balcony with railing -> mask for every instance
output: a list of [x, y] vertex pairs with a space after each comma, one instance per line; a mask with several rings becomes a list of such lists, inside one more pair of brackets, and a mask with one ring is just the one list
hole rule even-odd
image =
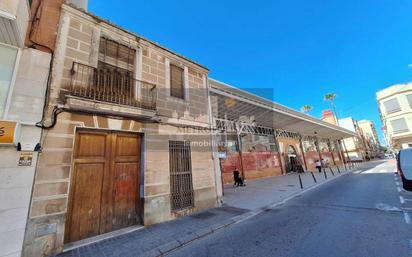
[[77, 99], [77, 103], [81, 100], [86, 107], [91, 107], [97, 111], [109, 108], [113, 113], [121, 110], [128, 112], [132, 110], [142, 110], [152, 112], [156, 111], [157, 85], [147, 82], [134, 79], [132, 74], [123, 70], [105, 69], [100, 69], [74, 62], [72, 67], [70, 87], [68, 97], [72, 99]]

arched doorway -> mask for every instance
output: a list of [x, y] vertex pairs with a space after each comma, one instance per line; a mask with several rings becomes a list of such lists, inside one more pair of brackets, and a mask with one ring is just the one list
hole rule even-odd
[[289, 144], [287, 151], [287, 171], [288, 173], [297, 171], [298, 160], [297, 159], [297, 152], [294, 146], [290, 145]]

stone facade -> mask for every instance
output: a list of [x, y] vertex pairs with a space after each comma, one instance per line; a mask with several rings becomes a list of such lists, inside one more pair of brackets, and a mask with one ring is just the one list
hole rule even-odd
[[[203, 67], [148, 40], [137, 36], [71, 6], [63, 5], [60, 20], [54, 59], [50, 96], [46, 123], [52, 123], [52, 111], [57, 105], [65, 110], [58, 115], [55, 126], [43, 132], [43, 151], [40, 155], [36, 176], [24, 246], [25, 256], [45, 256], [61, 251], [64, 247], [64, 236], [71, 182], [73, 154], [76, 132], [80, 128], [95, 130], [126, 131], [143, 134], [143, 148], [140, 190], [144, 207], [141, 214], [145, 226], [173, 219], [179, 216], [218, 205], [218, 194], [216, 190], [215, 167], [209, 133], [201, 133], [210, 129], [207, 82], [208, 70]], [[135, 79], [155, 84], [158, 92], [156, 110], [142, 110], [146, 114], [133, 113], [125, 107], [124, 111], [127, 115], [121, 112], [117, 104], [110, 111], [102, 109], [101, 103], [93, 103], [93, 108], [86, 113], [80, 113], [77, 108], [86, 107], [93, 101], [69, 97], [74, 61], [97, 68], [100, 37], [108, 38], [136, 50], [135, 67]], [[179, 212], [171, 212], [169, 157], [169, 140], [183, 140], [191, 142], [192, 171], [194, 195], [194, 208]], [[185, 99], [178, 99], [170, 96], [170, 64], [176, 65], [184, 69]], [[72, 99], [78, 101], [76, 112], [69, 103]]]

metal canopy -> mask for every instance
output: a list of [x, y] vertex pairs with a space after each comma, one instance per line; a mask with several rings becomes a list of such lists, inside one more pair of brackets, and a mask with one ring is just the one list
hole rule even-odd
[[338, 139], [353, 137], [357, 135], [353, 132], [338, 126], [328, 123], [273, 102], [250, 93], [233, 87], [218, 81], [209, 79], [212, 110], [215, 121], [219, 121], [220, 126], [223, 121], [230, 121], [242, 124], [243, 133], [262, 131], [261, 129], [274, 129], [275, 131], [283, 131], [292, 135], [299, 134], [303, 136], [312, 136], [316, 135], [321, 138]]

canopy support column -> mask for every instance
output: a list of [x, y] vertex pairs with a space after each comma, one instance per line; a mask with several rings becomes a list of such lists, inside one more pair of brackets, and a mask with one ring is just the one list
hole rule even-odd
[[304, 163], [305, 167], [305, 171], [309, 170], [308, 169], [306, 160], [305, 153], [302, 140], [302, 136], [300, 136], [299, 139], [300, 146], [302, 154], [302, 156]]
[[317, 136], [315, 136], [315, 141], [316, 149], [319, 155], [319, 161], [321, 162], [322, 168], [323, 166], [322, 155], [320, 150], [319, 143]]
[[328, 144], [329, 152], [330, 150], [332, 157], [333, 163], [336, 167], [336, 162], [334, 156], [334, 154], [332, 150], [332, 145], [330, 141], [330, 139], [328, 139]]
[[242, 148], [241, 132], [240, 132], [241, 130], [237, 127], [239, 126], [235, 126], [237, 136], [237, 140], [238, 150], [240, 161], [240, 166], [242, 179], [245, 180], [245, 175], [243, 162], [242, 149]]
[[283, 163], [282, 162], [281, 151], [280, 147], [279, 142], [276, 135], [274, 135], [274, 138], [277, 150], [279, 160], [279, 164], [281, 169], [281, 173], [284, 174], [286, 173], [284, 169]]

